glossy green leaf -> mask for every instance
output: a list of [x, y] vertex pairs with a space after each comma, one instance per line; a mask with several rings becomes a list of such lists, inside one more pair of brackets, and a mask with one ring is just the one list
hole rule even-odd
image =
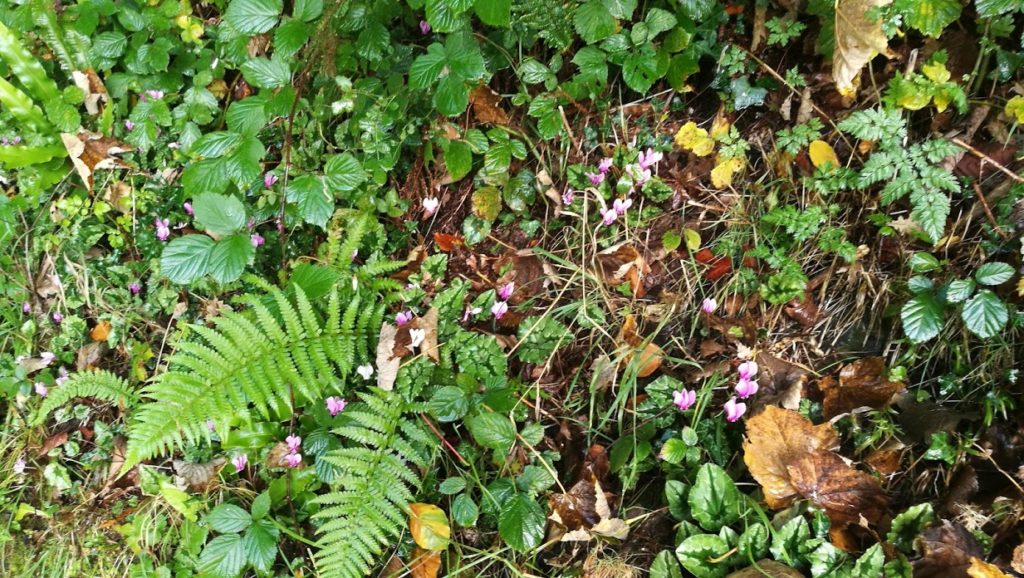
[[251, 35], [265, 33], [274, 27], [283, 8], [282, 0], [231, 0], [224, 15], [225, 20], [241, 33]]
[[977, 282], [983, 285], [994, 286], [1004, 283], [1012, 278], [1015, 272], [1012, 266], [1006, 263], [1000, 262], [992, 262], [981, 265], [975, 272], [975, 278]]
[[546, 515], [543, 508], [534, 500], [524, 494], [515, 494], [502, 507], [498, 522], [499, 533], [502, 539], [516, 551], [525, 552], [532, 550], [542, 543], [546, 524]]
[[226, 534], [214, 538], [203, 550], [199, 559], [199, 570], [208, 575], [219, 578], [233, 578], [239, 575], [246, 564], [248, 559], [246, 549], [241, 536], [237, 534]]
[[244, 206], [238, 198], [232, 195], [223, 195], [211, 193], [203, 193], [194, 197], [192, 203], [196, 224], [200, 227], [215, 235], [228, 235], [244, 228], [246, 224], [246, 211]]
[[982, 338], [987, 339], [995, 336], [1004, 328], [1009, 319], [1009, 312], [1005, 303], [992, 291], [986, 289], [980, 291], [965, 304], [961, 312], [962, 321], [970, 332]]
[[206, 519], [211, 528], [218, 533], [238, 533], [250, 526], [252, 520], [249, 513], [240, 507], [236, 505], [228, 503], [222, 503], [209, 512]]
[[708, 463], [701, 466], [688, 496], [688, 503], [694, 519], [707, 531], [715, 531], [736, 521], [740, 515], [740, 495], [733, 481], [723, 468], [715, 464]]
[[904, 332], [913, 342], [918, 343], [927, 341], [938, 335], [943, 323], [944, 309], [941, 303], [930, 292], [924, 292], [916, 295], [905, 304], [901, 311], [901, 319], [903, 323]]
[[186, 235], [172, 240], [164, 249], [161, 255], [160, 264], [161, 273], [174, 283], [181, 284], [188, 284], [197, 280], [206, 274], [211, 251], [215, 243], [211, 238], [205, 235]]

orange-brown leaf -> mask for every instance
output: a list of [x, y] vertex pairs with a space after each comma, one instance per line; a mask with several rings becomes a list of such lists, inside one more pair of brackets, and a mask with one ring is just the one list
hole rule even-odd
[[509, 118], [505, 110], [500, 107], [501, 96], [485, 85], [480, 85], [473, 90], [470, 94], [470, 101], [474, 115], [479, 123], [488, 124], [509, 125]]
[[112, 328], [111, 324], [105, 320], [100, 320], [97, 324], [90, 332], [90, 338], [94, 341], [101, 342], [107, 340]]
[[451, 252], [455, 247], [462, 246], [464, 243], [462, 236], [436, 232], [434, 234], [435, 245], [441, 252]]
[[863, 520], [874, 525], [885, 513], [888, 506], [888, 499], [876, 478], [858, 470], [848, 464], [836, 453], [829, 451], [820, 451], [804, 456], [787, 468], [792, 484], [801, 494], [826, 512], [833, 524], [837, 526], [860, 524]]
[[880, 408], [889, 404], [895, 394], [904, 388], [902, 383], [888, 380], [885, 376], [886, 369], [884, 359], [880, 357], [862, 358], [841, 368], [838, 384], [833, 380], [822, 380], [820, 386], [824, 394], [823, 411], [827, 419], [861, 407]]
[[441, 564], [441, 552], [425, 550], [417, 547], [412, 551], [412, 560], [410, 564], [410, 569], [412, 578], [436, 578], [439, 572]]
[[967, 574], [972, 578], [1011, 578], [1006, 574], [998, 567], [992, 564], [983, 561], [975, 557], [971, 557], [971, 565], [967, 570]]
[[767, 505], [774, 509], [787, 508], [799, 494], [798, 489], [792, 484], [787, 466], [805, 456], [819, 451], [836, 449], [839, 444], [838, 436], [829, 424], [814, 425], [806, 418], [794, 411], [768, 405], [763, 412], [747, 420], [746, 427], [746, 437], [743, 444], [744, 460], [752, 475], [762, 485]]

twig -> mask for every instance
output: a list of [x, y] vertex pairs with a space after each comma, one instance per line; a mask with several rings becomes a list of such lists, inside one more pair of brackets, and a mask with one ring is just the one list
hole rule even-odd
[[995, 231], [1005, 240], [1009, 238], [1008, 234], [1003, 231], [998, 225], [992, 212], [978, 183], [973, 183], [973, 188], [980, 204], [985, 214]]
[[985, 163], [990, 164], [1018, 183], [1024, 183], [1024, 179], [988, 155], [970, 145], [957, 137], [953, 137], [951, 141], [980, 159]]
[[418, 413], [419, 417], [426, 423], [431, 430], [441, 441], [445, 447], [457, 457], [464, 464], [470, 464], [447, 440], [439, 431], [436, 427], [423, 413]]

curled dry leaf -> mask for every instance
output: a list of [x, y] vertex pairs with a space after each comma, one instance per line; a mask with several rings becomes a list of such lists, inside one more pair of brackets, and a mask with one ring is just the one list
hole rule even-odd
[[941, 578], [968, 577], [967, 570], [971, 564], [971, 559], [984, 555], [982, 549], [973, 536], [962, 526], [943, 520], [941, 525], [927, 528], [915, 542], [914, 546], [921, 556], [913, 562], [913, 578]]
[[54, 449], [61, 446], [67, 442], [69, 438], [69, 432], [65, 431], [49, 436], [37, 452], [37, 458], [44, 456], [49, 452]]
[[548, 498], [551, 511], [550, 520], [566, 530], [561, 539], [562, 542], [589, 541], [598, 536], [623, 540], [628, 536], [629, 528], [625, 521], [612, 514], [607, 495], [596, 477], [588, 476], [580, 480], [566, 493], [553, 495]]
[[423, 341], [420, 346], [420, 351], [436, 363], [439, 362], [438, 335], [438, 310], [432, 306], [425, 315], [416, 318], [408, 325], [410, 329], [421, 329], [425, 332]]
[[904, 388], [903, 383], [890, 381], [885, 377], [886, 369], [884, 359], [879, 356], [860, 359], [844, 366], [840, 371], [838, 383], [832, 379], [822, 379], [818, 386], [824, 395], [823, 408], [825, 417], [829, 418], [852, 411], [861, 407], [877, 409], [888, 405], [896, 394]]
[[806, 329], [814, 326], [818, 320], [820, 315], [819, 309], [813, 298], [809, 293], [806, 293], [802, 299], [794, 299], [785, 304], [784, 309], [785, 314], [794, 320]]
[[637, 333], [637, 323], [634, 315], [628, 314], [625, 319], [618, 336], [617, 341], [622, 347], [629, 349], [623, 360], [623, 364], [628, 365], [636, 356], [637, 370], [637, 376], [641, 378], [648, 377], [660, 368], [664, 355], [663, 349], [653, 343], [644, 343]]
[[835, 47], [833, 57], [833, 75], [838, 91], [844, 96], [853, 96], [856, 92], [855, 80], [864, 66], [878, 54], [888, 52], [887, 38], [882, 29], [881, 21], [869, 19], [868, 14], [872, 9], [890, 4], [892, 0], [838, 0], [835, 7]]
[[1015, 548], [1013, 552], [1011, 564], [1014, 571], [1024, 574], [1024, 542]]
[[646, 293], [643, 281], [644, 277], [651, 272], [651, 268], [637, 249], [631, 245], [623, 243], [609, 248], [597, 254], [597, 263], [599, 271], [604, 282], [611, 286], [618, 286], [625, 282], [629, 283], [633, 295], [637, 297], [643, 297]]
[[877, 479], [854, 468], [836, 453], [829, 451], [818, 451], [802, 457], [794, 464], [787, 467], [787, 472], [794, 487], [805, 497], [824, 510], [835, 526], [876, 524], [887, 511], [888, 499]]
[[72, 71], [72, 77], [75, 85], [84, 92], [85, 96], [84, 104], [89, 115], [95, 115], [101, 113], [101, 105], [109, 100], [108, 92], [100, 78], [93, 69], [89, 68], [84, 71]]
[[84, 345], [78, 350], [76, 360], [76, 370], [81, 371], [95, 367], [107, 349], [104, 342], [93, 342]]
[[86, 185], [88, 191], [93, 192], [94, 171], [104, 169], [130, 168], [128, 164], [114, 155], [132, 151], [132, 147], [118, 140], [101, 135], [87, 132], [81, 132], [76, 135], [67, 133], [61, 133], [62, 141], [75, 168]]
[[506, 112], [500, 107], [501, 96], [485, 85], [480, 85], [473, 90], [470, 94], [470, 103], [472, 107], [473, 113], [479, 123], [486, 124], [509, 125], [509, 118]]
[[399, 329], [392, 324], [384, 323], [381, 328], [376, 353], [377, 386], [386, 391], [392, 391], [402, 359], [394, 354], [395, 340]]
[[752, 566], [729, 574], [725, 578], [804, 578], [804, 574], [790, 567], [768, 559], [764, 559], [757, 562], [756, 566]]
[[766, 502], [772, 509], [780, 509], [788, 506], [801, 494], [791, 481], [788, 466], [795, 463], [801, 458], [819, 451], [828, 451], [839, 447], [839, 437], [829, 424], [814, 425], [806, 418], [794, 411], [768, 405], [762, 413], [748, 419], [746, 425], [746, 436], [743, 444], [744, 460], [752, 475], [762, 486]]
[[226, 458], [220, 457], [204, 463], [193, 463], [182, 460], [174, 460], [173, 464], [176, 475], [175, 483], [180, 486], [184, 485], [195, 491], [208, 491], [217, 483], [217, 473], [227, 462]]

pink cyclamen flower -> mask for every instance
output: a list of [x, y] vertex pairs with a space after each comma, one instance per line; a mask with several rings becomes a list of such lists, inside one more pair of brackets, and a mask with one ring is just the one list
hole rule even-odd
[[354, 261], [353, 262], [357, 259], [358, 255], [358, 248], [356, 249], [354, 249], [350, 257], [350, 261]]
[[158, 100], [163, 98], [165, 94], [162, 90], [149, 89], [151, 90], [147, 90], [145, 94], [149, 97]]
[[27, 314], [26, 315], [31, 313], [31, 307], [30, 303], [26, 301], [27, 302], [23, 302], [22, 308], [23, 314]]
[[264, 176], [264, 182], [265, 188], [271, 188], [278, 180], [278, 176], [271, 172], [267, 172]]
[[605, 174], [598, 172], [600, 173], [585, 173], [590, 182], [592, 186], [598, 186], [603, 183], [605, 179]]
[[19, 145], [22, 141], [22, 137], [18, 136], [14, 136], [11, 142], [14, 145]]
[[55, 379], [55, 383], [57, 386], [61, 386], [69, 379], [69, 375], [67, 371], [64, 367], [59, 367], [58, 372], [59, 376]]
[[422, 35], [426, 35], [430, 33], [432, 29], [430, 23], [425, 20], [421, 20], [419, 24], [419, 28]]
[[293, 435], [289, 435], [285, 441], [288, 447], [291, 452], [296, 453], [301, 448], [301, 444], [302, 440], [300, 436]]
[[347, 404], [346, 400], [333, 396], [326, 398], [326, 407], [332, 417], [343, 411]]
[[396, 324], [400, 327], [412, 320], [413, 316], [412, 311], [401, 311], [395, 316]]
[[27, 465], [25, 460], [23, 458], [19, 457], [16, 461], [13, 466], [13, 473], [18, 476], [23, 475]]
[[730, 422], [736, 422], [745, 413], [747, 408], [745, 403], [737, 402], [736, 398], [732, 397], [723, 405], [726, 412], [726, 419]]
[[705, 298], [702, 303], [701, 307], [703, 312], [710, 315], [710, 314], [714, 313], [718, 305], [715, 299], [711, 298]]
[[422, 206], [424, 211], [427, 216], [432, 216], [437, 210], [439, 206], [439, 200], [435, 197], [429, 197], [422, 200]]
[[59, 324], [63, 321], [64, 317], [61, 313], [55, 311], [52, 315], [52, 319], [54, 323]]
[[632, 200], [628, 198], [624, 199], [618, 198], [613, 201], [613, 209], [618, 216], [625, 214], [628, 209], [632, 204]]
[[475, 316], [481, 313], [482, 309], [478, 307], [467, 306], [464, 312], [463, 318], [462, 319], [463, 323], [468, 322], [471, 316]]
[[253, 247], [258, 247], [265, 243], [265, 239], [258, 233], [254, 233], [250, 236], [250, 240]]
[[663, 154], [660, 152], [656, 152], [652, 149], [648, 147], [646, 154], [642, 151], [639, 153], [638, 162], [641, 169], [648, 169], [663, 158]]
[[613, 163], [613, 158], [604, 158], [599, 162], [598, 169], [601, 174], [605, 174], [608, 173]]
[[137, 294], [141, 291], [141, 287], [139, 283], [135, 282], [131, 283], [130, 283], [128, 287], [129, 291], [133, 294]]
[[679, 410], [685, 410], [691, 407], [696, 402], [696, 391], [685, 389], [680, 391], [678, 390], [673, 392], [673, 403], [677, 406]]
[[602, 211], [602, 220], [604, 225], [611, 225], [617, 219], [618, 215], [614, 207]]
[[571, 205], [574, 201], [574, 191], [568, 188], [562, 195], [562, 201], [564, 205]]
[[738, 373], [741, 380], [749, 380], [756, 376], [758, 372], [758, 366], [756, 362], [752, 361], [745, 361], [738, 366]]
[[125, 129], [128, 131], [132, 131], [135, 125], [134, 124], [131, 120], [125, 120], [124, 125]]
[[740, 399], [745, 399], [757, 393], [759, 386], [757, 380], [740, 379], [735, 387], [735, 392]]
[[491, 312], [495, 318], [499, 320], [505, 315], [506, 315], [509, 309], [507, 302], [503, 301], [498, 301], [494, 303], [491, 309]]
[[46, 397], [48, 394], [48, 388], [44, 383], [40, 382], [36, 382], [34, 385], [35, 393], [42, 397]]
[[503, 301], [507, 301], [513, 293], [515, 286], [515, 282], [509, 282], [503, 286], [499, 289], [498, 294], [499, 299]]
[[213, 419], [206, 419], [206, 424], [208, 431], [212, 433], [215, 432], [216, 426], [216, 425]]
[[43, 351], [40, 355], [41, 360], [44, 365], [48, 365], [54, 361], [56, 357], [54, 353], [47, 351]]
[[300, 466], [302, 461], [302, 457], [301, 453], [295, 452], [287, 454], [284, 458], [287, 466], [291, 468], [296, 468]]
[[156, 218], [154, 224], [156, 231], [156, 237], [161, 241], [166, 241], [170, 234], [170, 230], [169, 219], [164, 219]]
[[179, 149], [182, 145], [177, 141], [173, 141], [167, 144], [168, 148], [175, 150]]
[[243, 453], [236, 456], [232, 458], [231, 462], [234, 466], [237, 472], [241, 472], [245, 469], [248, 462], [247, 455]]
[[183, 208], [188, 215], [193, 216], [194, 212], [191, 202], [184, 202], [183, 204]]

